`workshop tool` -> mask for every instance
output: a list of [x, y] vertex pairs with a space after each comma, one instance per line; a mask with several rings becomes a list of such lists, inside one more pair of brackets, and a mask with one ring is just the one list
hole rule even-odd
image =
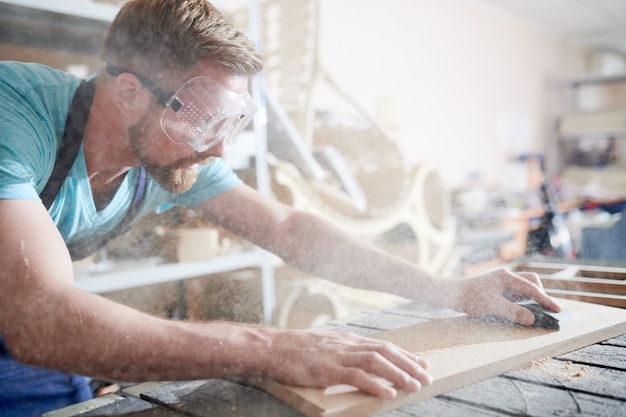
[[[515, 303], [529, 310], [534, 314], [535, 318], [533, 325], [527, 327], [534, 327], [552, 330], [559, 330], [564, 326], [571, 321], [571, 312], [565, 308], [560, 312], [554, 312], [531, 300], [526, 300]], [[490, 315], [486, 315], [478, 318], [481, 321], [508, 326], [519, 326], [519, 325], [500, 316]]]
[[545, 308], [541, 305], [535, 302], [518, 303], [518, 304], [530, 310], [535, 316], [535, 321], [532, 327], [537, 327], [555, 330], [559, 330], [571, 321], [571, 312], [565, 308], [560, 312], [554, 312]]

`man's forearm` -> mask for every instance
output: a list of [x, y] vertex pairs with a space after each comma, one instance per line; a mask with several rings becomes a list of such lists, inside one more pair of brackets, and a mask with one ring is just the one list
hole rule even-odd
[[[396, 389], [414, 391], [433, 381], [425, 370], [428, 365], [423, 359], [388, 343], [345, 333], [323, 333], [256, 326], [236, 325], [222, 322], [188, 323], [154, 318], [116, 304], [92, 294], [77, 292], [70, 297], [82, 297], [80, 301], [60, 305], [73, 305], [73, 308], [60, 308], [59, 313], [67, 316], [64, 320], [54, 316], [47, 320], [37, 314], [29, 315], [29, 319], [40, 316], [39, 325], [30, 326], [25, 322], [16, 323], [6, 335], [9, 348], [21, 360], [40, 365], [105, 379], [138, 381], [155, 380], [180, 380], [243, 376], [264, 376], [289, 385], [320, 387], [349, 383], [370, 394], [390, 398], [396, 395]], [[50, 325], [55, 331], [36, 336]], [[381, 379], [393, 382], [394, 387], [384, 384]], [[23, 325], [28, 326], [21, 331], [15, 331]], [[51, 297], [51, 303], [60, 302]]]
[[436, 305], [449, 305], [453, 302], [451, 293], [442, 289], [447, 283], [431, 275], [405, 260], [387, 253], [361, 240], [355, 238], [323, 220], [311, 215], [302, 214], [293, 217], [281, 229], [283, 238], [275, 240], [281, 244], [275, 249], [278, 254], [282, 254], [283, 259], [292, 266], [310, 274], [349, 286], [369, 290], [386, 292], [413, 299], [420, 299]]
[[41, 308], [40, 312], [30, 311], [4, 332], [9, 349], [18, 360], [43, 366], [101, 378], [138, 381], [147, 380], [187, 379], [262, 373], [264, 365], [263, 347], [270, 344], [262, 328], [249, 327], [220, 322], [194, 323], [178, 322], [153, 317], [105, 299], [96, 295], [74, 289], [62, 297], [48, 296], [47, 302], [51, 308]]

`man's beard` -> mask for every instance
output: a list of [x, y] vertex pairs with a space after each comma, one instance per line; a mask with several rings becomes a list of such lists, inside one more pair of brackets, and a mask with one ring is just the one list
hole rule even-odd
[[173, 166], [163, 167], [149, 164], [142, 162], [148, 174], [165, 190], [171, 193], [179, 194], [190, 190], [197, 179], [198, 175], [198, 171], [194, 169], [177, 168]]
[[148, 137], [146, 133], [149, 127], [154, 121], [147, 114], [136, 124], [128, 128], [128, 132], [130, 143], [137, 157], [145, 168], [147, 173], [165, 190], [171, 193], [179, 194], [190, 190], [198, 178], [198, 169], [188, 169], [193, 163], [206, 164], [211, 163], [212, 157], [206, 157], [201, 160], [197, 158], [183, 160], [171, 165], [165, 166], [158, 165], [150, 161], [142, 150], [143, 147], [150, 146]]

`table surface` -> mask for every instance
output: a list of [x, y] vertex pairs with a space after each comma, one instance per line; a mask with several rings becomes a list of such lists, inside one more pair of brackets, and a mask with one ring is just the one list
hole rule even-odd
[[[381, 417], [440, 416], [546, 416], [550, 415], [585, 416], [626, 416], [626, 334], [557, 357], [538, 360], [523, 368], [431, 398], [377, 415]], [[237, 416], [250, 416], [295, 417], [304, 415], [288, 405], [244, 381], [214, 379], [197, 381], [139, 384], [128, 387], [119, 393], [102, 397], [47, 414], [45, 417], [102, 416], [126, 417]], [[420, 318], [404, 305], [366, 313], [349, 321], [327, 324], [326, 329], [341, 331], [347, 330], [363, 335], [367, 335], [415, 324]]]

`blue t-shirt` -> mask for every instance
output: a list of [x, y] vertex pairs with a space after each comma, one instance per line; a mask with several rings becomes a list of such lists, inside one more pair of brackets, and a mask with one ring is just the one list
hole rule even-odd
[[[0, 199], [21, 199], [40, 200], [39, 196], [52, 172], [58, 148], [62, 138], [71, 101], [81, 80], [70, 74], [41, 65], [6, 61], [0, 63]], [[76, 160], [49, 211], [67, 245], [78, 242], [87, 236], [104, 236], [121, 222], [131, 203], [139, 175], [139, 167], [130, 170], [110, 203], [102, 211], [96, 209], [90, 187], [82, 145]], [[154, 211], [161, 212], [178, 205], [192, 207], [240, 184], [241, 180], [235, 174], [221, 159], [217, 158], [211, 164], [201, 167], [197, 181], [189, 191], [181, 194], [175, 194], [164, 191], [151, 177], [147, 179], [145, 196], [137, 218]]]

